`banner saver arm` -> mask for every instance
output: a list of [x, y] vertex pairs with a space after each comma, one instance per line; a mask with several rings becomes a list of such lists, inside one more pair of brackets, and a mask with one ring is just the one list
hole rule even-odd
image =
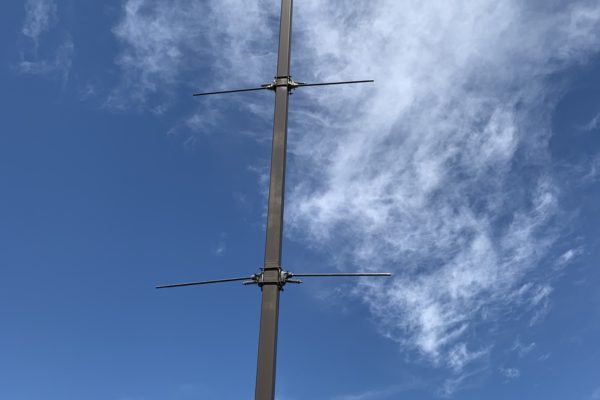
[[326, 86], [333, 85], [368, 83], [373, 83], [375, 80], [366, 80], [344, 81], [333, 82], [315, 83], [307, 83], [294, 81], [290, 76], [285, 76], [283, 77], [275, 77], [272, 83], [264, 84], [259, 87], [218, 91], [196, 93], [192, 96], [202, 96], [219, 94], [223, 94], [245, 92], [265, 90], [275, 91], [277, 87], [287, 87], [289, 91], [302, 87]]
[[277, 284], [281, 289], [287, 283], [299, 284], [303, 281], [296, 279], [292, 279], [295, 277], [390, 277], [392, 273], [372, 273], [366, 272], [344, 273], [303, 273], [297, 274], [282, 270], [276, 280], [270, 281], [266, 280], [264, 276], [264, 271], [247, 277], [229, 278], [225, 279], [189, 282], [156, 286], [157, 289], [200, 285], [229, 282], [240, 281], [245, 285], [250, 285], [255, 284], [261, 287], [268, 284]]

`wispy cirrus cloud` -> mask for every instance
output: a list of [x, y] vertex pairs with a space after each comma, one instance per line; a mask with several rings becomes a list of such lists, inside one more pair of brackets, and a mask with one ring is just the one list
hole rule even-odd
[[589, 400], [600, 400], [600, 387], [597, 388], [591, 393], [589, 397]]
[[516, 352], [517, 353], [519, 357], [524, 357], [536, 348], [536, 344], [535, 342], [531, 342], [527, 344], [522, 343], [520, 339], [517, 339], [513, 345], [511, 349], [511, 350]]
[[509, 368], [500, 368], [499, 371], [504, 377], [510, 380], [513, 380], [519, 378], [521, 374], [520, 370], [516, 368], [512, 367], [507, 367]]
[[600, 177], [600, 153], [592, 157], [587, 163], [588, 164], [583, 167], [587, 170], [581, 179], [582, 183], [593, 183], [598, 181]]
[[[473, 374], [464, 369], [485, 359], [494, 346], [493, 336], [473, 335], [478, 326], [500, 320], [511, 307], [527, 313], [533, 323], [547, 312], [552, 289], [541, 267], [558, 235], [556, 227], [561, 215], [561, 184], [551, 173], [548, 145], [552, 113], [562, 90], [551, 77], [583, 63], [600, 50], [600, 5], [593, 1], [549, 2], [493, 1], [432, 1], [355, 0], [345, 7], [316, 0], [306, 0], [295, 4], [294, 77], [305, 81], [374, 78], [376, 85], [318, 90], [305, 89], [294, 100], [290, 138], [291, 161], [297, 172], [289, 187], [287, 217], [293, 238], [334, 255], [334, 261], [372, 269], [384, 268], [396, 273], [393, 282], [363, 281], [354, 292], [371, 308], [384, 335], [457, 375], [444, 386], [447, 396]], [[260, 1], [236, 8], [229, 0], [210, 2], [130, 0], [124, 2], [124, 15], [114, 31], [122, 46], [118, 62], [133, 93], [142, 104], [153, 93], [164, 93], [177, 86], [189, 71], [203, 67], [208, 78], [224, 78], [218, 88], [273, 74], [277, 1]], [[247, 107], [266, 119], [266, 115], [251, 103]]]
[[[146, 104], [151, 97], [158, 93], [163, 96], [177, 87], [185, 86], [188, 90], [201, 83], [207, 89], [214, 89], [258, 78], [267, 64], [263, 60], [275, 54], [257, 49], [257, 36], [271, 37], [274, 33], [269, 25], [255, 23], [266, 18], [269, 7], [264, 7], [265, 0], [247, 3], [242, 8], [235, 0], [213, 0], [201, 2], [186, 0], [159, 1], [155, 0], [128, 0], [123, 3], [123, 15], [112, 31], [121, 45], [121, 51], [116, 61], [123, 73], [123, 80], [110, 97], [109, 104], [123, 109], [132, 101], [136, 104]], [[237, 74], [224, 73], [232, 70], [236, 64]], [[195, 76], [190, 80], [191, 72]], [[250, 48], [257, 50], [251, 53]]]
[[596, 115], [595, 115], [590, 121], [581, 128], [585, 131], [593, 131], [599, 128], [600, 126], [600, 113]]
[[57, 6], [54, 0], [27, 0], [25, 4], [25, 19], [21, 30], [22, 34], [30, 38], [37, 44], [41, 35], [49, 30], [57, 21]]
[[583, 248], [579, 247], [575, 248], [573, 248], [566, 251], [562, 254], [560, 256], [557, 261], [557, 266], [562, 267], [564, 267], [572, 262], [577, 258], [581, 256], [584, 252]]
[[493, 318], [494, 311], [510, 305], [530, 309], [534, 321], [547, 308], [551, 287], [540, 278], [531, 277], [557, 237], [552, 227], [560, 213], [560, 186], [549, 170], [547, 141], [551, 134], [551, 115], [559, 93], [549, 76], [584, 61], [599, 50], [600, 8], [595, 2], [579, 1], [550, 8], [544, 3], [501, 2], [396, 2], [383, 0], [372, 2], [356, 2], [356, 7], [340, 8], [309, 0], [300, 10], [302, 71], [324, 80], [345, 77], [376, 78], [375, 88], [346, 88], [342, 91], [308, 92], [313, 117], [295, 127], [301, 137], [294, 142], [295, 161], [310, 171], [294, 184], [288, 211], [295, 233], [319, 248], [337, 252], [341, 259], [361, 267], [390, 269], [397, 275], [392, 283], [363, 282], [357, 291], [378, 318], [384, 334], [439, 365], [445, 365], [457, 372], [488, 354], [490, 343], [469, 339], [475, 327]]
[[74, 44], [70, 34], [64, 34], [63, 39], [60, 44], [49, 50], [44, 52], [50, 55], [40, 56], [40, 44], [43, 39], [43, 36], [52, 30], [58, 22], [58, 8], [57, 3], [53, 0], [27, 0], [24, 5], [25, 9], [25, 16], [21, 32], [30, 42], [22, 45], [20, 49], [20, 53], [21, 61], [17, 64], [16, 69], [21, 73], [39, 75], [58, 75], [63, 81], [67, 80], [72, 64], [72, 59], [74, 51]]
[[35, 57], [31, 59], [24, 58], [18, 65], [18, 70], [23, 73], [38, 75], [50, 75], [57, 74], [61, 77], [63, 81], [67, 81], [72, 64], [72, 60], [74, 49], [74, 44], [71, 38], [67, 37], [61, 45], [55, 49], [52, 59], [42, 59]]

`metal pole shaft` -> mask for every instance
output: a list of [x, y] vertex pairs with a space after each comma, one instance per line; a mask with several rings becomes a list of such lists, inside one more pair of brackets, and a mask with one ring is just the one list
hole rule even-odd
[[279, 44], [276, 83], [282, 85], [276, 87], [272, 151], [266, 235], [264, 270], [258, 354], [255, 400], [274, 400], [275, 392], [276, 358], [279, 302], [283, 223], [287, 129], [289, 91], [287, 85], [290, 72], [290, 60], [292, 17], [293, 0], [281, 0], [281, 8]]

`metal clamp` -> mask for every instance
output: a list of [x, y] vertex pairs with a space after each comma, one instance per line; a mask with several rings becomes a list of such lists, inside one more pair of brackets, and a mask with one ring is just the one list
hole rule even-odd
[[[282, 270], [281, 268], [277, 268], [267, 269], [261, 268], [261, 272], [257, 274], [252, 275], [249, 280], [243, 282], [244, 285], [253, 285], [255, 284], [261, 287], [265, 285], [276, 285], [282, 290], [286, 283], [301, 284], [303, 281], [296, 279], [291, 278], [295, 275], [290, 272]], [[270, 271], [276, 272], [278, 274], [275, 276], [268, 276]]]
[[293, 80], [291, 76], [282, 76], [280, 77], [275, 77], [271, 83], [261, 85], [261, 87], [266, 89], [275, 91], [279, 87], [287, 87], [289, 92], [296, 88], [305, 84], [304, 82], [298, 82]]

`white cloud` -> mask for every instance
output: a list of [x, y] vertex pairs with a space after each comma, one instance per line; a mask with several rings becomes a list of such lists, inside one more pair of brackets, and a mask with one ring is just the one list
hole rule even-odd
[[516, 368], [500, 368], [499, 370], [502, 375], [507, 378], [511, 380], [518, 378], [521, 374], [520, 370]]
[[593, 117], [583, 128], [583, 130], [587, 131], [591, 131], [596, 130], [599, 126], [600, 128], [600, 113], [599, 113]]
[[534, 342], [527, 344], [522, 343], [518, 338], [511, 349], [511, 350], [515, 351], [520, 356], [518, 357], [523, 357], [528, 354], [536, 348], [536, 343]]
[[[129, 102], [145, 103], [152, 94], [169, 92], [179, 85], [186, 85], [191, 96], [193, 85], [201, 85], [205, 90], [216, 89], [253, 81], [266, 74], [261, 74], [265, 59], [273, 54], [256, 49], [256, 36], [267, 38], [273, 35], [270, 26], [257, 22], [266, 17], [269, 7], [265, 7], [266, 0], [249, 3], [240, 8], [239, 1], [229, 0], [212, 0], [200, 2], [191, 0], [128, 0], [123, 3], [123, 16], [113, 30], [122, 47], [117, 63], [122, 69], [124, 76], [123, 82], [111, 96], [108, 104], [118, 107], [127, 107]], [[186, 82], [191, 71], [204, 71], [190, 82]], [[235, 66], [237, 72], [233, 74], [227, 73]]]
[[547, 146], [555, 89], [549, 86], [548, 76], [583, 61], [599, 50], [600, 6], [592, 2], [571, 2], [551, 11], [542, 3], [480, 1], [476, 2], [398, 2], [381, 0], [368, 2], [355, 1], [356, 8], [328, 6], [316, 1], [304, 2], [297, 12], [301, 40], [295, 54], [303, 53], [300, 70], [321, 80], [344, 78], [375, 78], [376, 86], [303, 93], [315, 117], [296, 126], [293, 147], [297, 167], [311, 172], [295, 182], [287, 207], [294, 235], [300, 235], [317, 247], [343, 254], [342, 260], [363, 268], [391, 270], [397, 276], [391, 283], [374, 280], [362, 283], [358, 291], [378, 318], [386, 335], [438, 363], [460, 371], [488, 347], [468, 340], [468, 334], [496, 308], [518, 303], [531, 310], [536, 321], [547, 311], [551, 286], [535, 282], [517, 299], [514, 291], [525, 283], [555, 238], [551, 225], [559, 210], [557, 195], [561, 188], [547, 170]]
[[438, 396], [445, 398], [449, 398], [464, 385], [465, 380], [470, 376], [467, 374], [459, 374], [459, 375], [446, 379], [443, 384], [438, 390]]
[[569, 264], [570, 263], [575, 259], [583, 254], [583, 249], [581, 248], [572, 248], [574, 249], [570, 249], [565, 252], [558, 258], [557, 263], [558, 267], [563, 267]]
[[227, 241], [227, 235], [223, 232], [222, 232], [218, 241], [213, 247], [213, 251], [216, 256], [222, 256], [226, 253], [227, 249], [227, 244], [226, 239]]
[[25, 18], [22, 30], [23, 35], [27, 36], [37, 43], [41, 34], [49, 30], [57, 21], [57, 6], [54, 0], [27, 0], [25, 4]]
[[[333, 255], [335, 260], [365, 269], [387, 269], [395, 273], [394, 281], [364, 280], [355, 292], [367, 303], [379, 322], [384, 334], [435, 363], [458, 371], [483, 357], [491, 346], [483, 340], [473, 341], [470, 333], [502, 307], [522, 307], [536, 320], [548, 310], [551, 290], [537, 267], [557, 236], [552, 224], [559, 213], [560, 184], [550, 175], [548, 152], [552, 111], [558, 99], [559, 88], [551, 85], [551, 76], [586, 60], [600, 49], [600, 5], [593, 1], [554, 2], [552, 8], [545, 1], [433, 1], [355, 0], [345, 7], [316, 0], [306, 0], [295, 4], [294, 77], [303, 81], [374, 78], [377, 84], [323, 89], [307, 88], [293, 98], [290, 133], [291, 167], [297, 171], [288, 188], [287, 233]], [[123, 17], [113, 31], [123, 47], [117, 62], [124, 72], [127, 95], [143, 104], [152, 93], [167, 93], [179, 85], [184, 72], [201, 70], [219, 82], [192, 81], [207, 88], [234, 87], [273, 75], [275, 36], [278, 1], [262, 0], [239, 8], [231, 0], [199, 2], [188, 0], [127, 0]], [[271, 116], [246, 96], [247, 108], [265, 118]], [[468, 374], [448, 382], [446, 393], [452, 392]], [[204, 114], [187, 120], [202, 127]]]
[[600, 154], [596, 154], [596, 155], [592, 157], [585, 167], [586, 168], [586, 172], [581, 179], [583, 183], [594, 183], [598, 181], [600, 177]]
[[32, 59], [23, 59], [17, 66], [20, 73], [39, 75], [58, 75], [65, 83], [68, 79], [72, 64], [72, 60], [74, 51], [74, 45], [71, 37], [68, 36], [63, 42], [53, 53], [53, 57], [48, 59], [40, 59], [36, 57]]
[[551, 354], [549, 353], [545, 353], [547, 354], [544, 354], [538, 358], [538, 361], [543, 362], [547, 361], [551, 356]]
[[488, 353], [488, 350], [484, 350], [476, 352], [470, 351], [467, 349], [467, 345], [464, 343], [459, 343], [450, 350], [448, 354], [448, 365], [456, 371], [460, 371], [468, 364], [484, 356]]
[[56, 2], [52, 0], [27, 0], [25, 4], [25, 18], [21, 31], [23, 35], [31, 39], [32, 43], [27, 43], [21, 46], [20, 51], [21, 61], [14, 67], [18, 72], [26, 74], [58, 76], [65, 83], [68, 79], [71, 67], [74, 50], [74, 44], [70, 34], [63, 34], [64, 38], [59, 45], [53, 48], [45, 49], [44, 53], [50, 54], [41, 57], [39, 47], [42, 40], [42, 36], [54, 28], [58, 21], [57, 6]]
[[590, 395], [589, 399], [592, 400], [600, 400], [600, 387], [599, 387]]

